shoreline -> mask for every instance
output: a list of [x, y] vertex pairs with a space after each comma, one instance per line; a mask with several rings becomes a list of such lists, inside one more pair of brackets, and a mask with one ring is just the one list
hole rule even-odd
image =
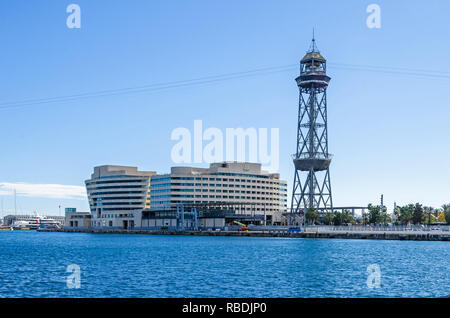
[[85, 230], [63, 229], [61, 230], [41, 230], [38, 232], [55, 232], [78, 233], [105, 234], [134, 234], [157, 235], [183, 235], [206, 236], [223, 236], [246, 237], [302, 238], [307, 238], [340, 239], [361, 239], [384, 240], [396, 240], [419, 241], [450, 241], [450, 234], [424, 233], [404, 233], [376, 232], [368, 233], [344, 231], [326, 232], [302, 232], [298, 233], [257, 231], [251, 232], [221, 231], [155, 231], [133, 230]]

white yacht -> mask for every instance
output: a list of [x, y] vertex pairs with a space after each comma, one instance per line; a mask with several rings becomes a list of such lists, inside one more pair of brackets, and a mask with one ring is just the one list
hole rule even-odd
[[12, 227], [17, 230], [31, 230], [46, 229], [44, 228], [51, 229], [55, 229], [53, 228], [60, 229], [61, 227], [61, 222], [51, 218], [44, 216], [39, 215], [36, 211], [34, 216], [31, 216], [24, 219], [16, 221], [13, 223]]

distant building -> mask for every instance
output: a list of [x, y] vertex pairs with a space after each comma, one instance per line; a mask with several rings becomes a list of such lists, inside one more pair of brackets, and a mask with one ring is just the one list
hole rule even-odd
[[66, 208], [65, 211], [66, 211], [65, 218], [65, 224], [64, 228], [69, 229], [83, 229], [83, 230], [91, 228], [91, 216], [92, 216], [90, 212], [77, 212], [75, 208]]
[[140, 171], [135, 167], [125, 166], [106, 165], [95, 167], [90, 179], [85, 181], [92, 218], [91, 222], [93, 227], [116, 227], [133, 228], [140, 218], [140, 211], [150, 208], [150, 177], [156, 175], [156, 172], [150, 171]]

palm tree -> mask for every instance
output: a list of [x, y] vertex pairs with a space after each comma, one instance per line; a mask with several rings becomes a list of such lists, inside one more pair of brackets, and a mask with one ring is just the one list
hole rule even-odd
[[328, 225], [332, 225], [334, 217], [335, 214], [331, 212], [326, 212], [323, 219], [324, 224]]
[[425, 223], [431, 224], [432, 217], [432, 215], [434, 220], [434, 217], [435, 209], [433, 207], [425, 206], [423, 208], [423, 211], [425, 215]]
[[347, 210], [344, 210], [342, 213], [343, 224], [344, 223], [355, 223], [354, 217], [351, 211]]
[[317, 212], [315, 208], [311, 207], [306, 210], [305, 217], [308, 222], [312, 222], [310, 223], [313, 224], [319, 220], [320, 216], [318, 212]]

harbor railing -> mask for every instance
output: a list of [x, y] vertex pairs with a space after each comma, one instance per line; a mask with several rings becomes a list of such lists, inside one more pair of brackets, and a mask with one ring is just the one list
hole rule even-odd
[[383, 225], [350, 225], [346, 226], [320, 225], [312, 225], [303, 227], [305, 232], [370, 232], [443, 232], [450, 233], [450, 225], [433, 225], [429, 226], [425, 225], [393, 225], [389, 226]]

